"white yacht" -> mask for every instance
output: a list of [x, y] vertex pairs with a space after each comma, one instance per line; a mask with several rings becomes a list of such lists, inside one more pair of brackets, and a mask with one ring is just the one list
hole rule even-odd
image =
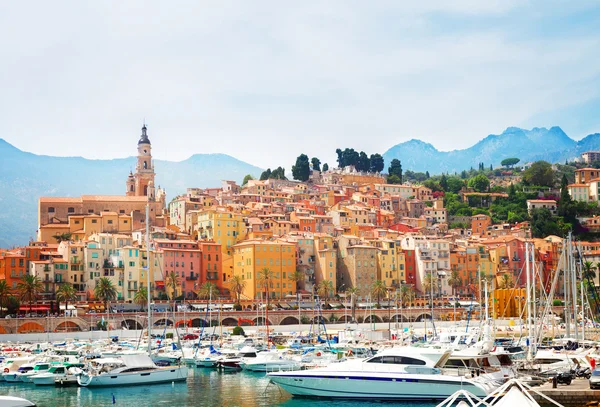
[[271, 381], [277, 384], [294, 396], [323, 397], [336, 398], [396, 400], [443, 399], [460, 389], [464, 389], [478, 396], [485, 396], [495, 390], [496, 386], [479, 377], [467, 378], [463, 376], [442, 374], [440, 367], [444, 365], [452, 352], [437, 349], [402, 347], [383, 350], [373, 357], [332, 364], [329, 366], [305, 371], [275, 372], [267, 374]]
[[120, 358], [100, 359], [92, 360], [87, 370], [77, 377], [78, 384], [85, 387], [102, 386], [139, 385], [143, 385], [187, 380], [188, 369], [185, 365], [177, 366], [158, 367], [154, 363], [147, 355], [127, 355]]
[[277, 351], [264, 351], [259, 353], [253, 358], [248, 358], [241, 361], [240, 365], [244, 370], [260, 372], [287, 371], [300, 370], [303, 366], [301, 362], [292, 359], [288, 357], [281, 352]]
[[46, 372], [34, 375], [30, 379], [33, 384], [38, 385], [55, 385], [57, 379], [64, 378], [69, 374], [74, 374], [74, 369], [78, 369], [78, 372], [81, 373], [82, 364], [60, 364], [51, 366]]

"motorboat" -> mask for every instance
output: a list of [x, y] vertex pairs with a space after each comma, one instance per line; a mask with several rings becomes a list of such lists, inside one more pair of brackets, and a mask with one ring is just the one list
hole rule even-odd
[[486, 380], [480, 377], [467, 378], [463, 376], [442, 374], [441, 368], [452, 354], [450, 350], [427, 348], [397, 347], [383, 350], [368, 359], [358, 359], [332, 364], [326, 367], [303, 371], [273, 372], [267, 374], [270, 380], [294, 396], [363, 399], [398, 400], [420, 400], [443, 399], [462, 388], [482, 398], [493, 391], [497, 386], [488, 384]]
[[[15, 379], [15, 375], [21, 366], [26, 365], [34, 359], [31, 357], [18, 357], [5, 360], [2, 366], [2, 374], [0, 377], [1, 381], [18, 381], [11, 379]], [[10, 375], [10, 379], [8, 380], [7, 379]]]
[[225, 370], [238, 370], [242, 369], [241, 363], [250, 358], [256, 358], [258, 352], [255, 348], [248, 346], [244, 346], [235, 356], [227, 358], [221, 359], [218, 362], [218, 367], [219, 367]]
[[30, 370], [20, 375], [20, 380], [25, 383], [32, 383], [31, 378], [36, 375], [40, 374], [45, 373], [49, 370], [52, 365], [51, 363], [47, 362], [39, 362], [34, 365], [33, 369]]
[[22, 382], [21, 376], [30, 371], [34, 369], [35, 363], [31, 362], [28, 362], [23, 364], [15, 371], [12, 370], [3, 374], [3, 377], [6, 382], [13, 383], [18, 382]]
[[274, 351], [264, 351], [259, 353], [253, 358], [248, 358], [242, 361], [240, 365], [244, 370], [260, 372], [285, 371], [298, 370], [302, 368], [302, 363], [287, 357], [282, 352]]
[[106, 386], [135, 385], [143, 385], [187, 380], [188, 367], [184, 365], [176, 366], [157, 367], [148, 355], [125, 355], [120, 358], [97, 359], [91, 361], [87, 369], [82, 374], [77, 377], [78, 384], [85, 387]]
[[0, 405], [4, 407], [36, 407], [36, 405], [30, 401], [22, 398], [9, 396], [0, 396]]
[[[69, 369], [74, 369], [78, 368], [78, 372], [81, 373], [82, 364], [61, 364], [51, 366], [46, 372], [34, 375], [35, 376], [30, 377], [31, 382], [36, 385], [55, 385], [57, 378], [63, 378], [63, 383], [65, 376], [69, 374]], [[73, 374], [76, 372], [72, 371], [70, 372]], [[76, 383], [76, 378], [74, 377]]]

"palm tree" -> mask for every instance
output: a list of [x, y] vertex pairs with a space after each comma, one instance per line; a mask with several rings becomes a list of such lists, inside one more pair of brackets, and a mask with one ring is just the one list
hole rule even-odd
[[260, 283], [262, 285], [260, 286], [264, 288], [267, 302], [267, 306], [268, 308], [270, 294], [269, 289], [271, 285], [272, 284], [268, 281], [274, 278], [274, 272], [268, 268], [266, 267], [258, 271], [257, 275], [257, 279]]
[[28, 274], [23, 277], [21, 282], [17, 284], [17, 289], [19, 293], [22, 300], [29, 302], [29, 308], [30, 314], [32, 311], [32, 306], [34, 301], [36, 301], [40, 291], [42, 291], [43, 287], [41, 280], [38, 277]]
[[167, 274], [166, 282], [166, 286], [171, 288], [173, 293], [172, 298], [170, 299], [174, 300], [177, 296], [177, 288], [180, 286], [180, 282], [179, 275], [172, 271], [171, 272]]
[[5, 298], [6, 298], [11, 294], [11, 290], [9, 285], [7, 284], [6, 280], [0, 280], [0, 315], [4, 316], [4, 308]]
[[94, 289], [94, 296], [98, 299], [104, 302], [104, 307], [108, 312], [108, 302], [117, 299], [117, 290], [110, 279], [106, 277], [101, 277], [98, 281]]
[[333, 292], [333, 282], [330, 280], [323, 280], [318, 284], [317, 288], [317, 292], [322, 299], [327, 300], [332, 292]]
[[414, 296], [414, 289], [409, 285], [402, 285], [400, 291], [400, 297], [402, 302], [404, 303], [405, 301], [409, 303], [410, 304], [412, 299]]
[[459, 273], [457, 270], [453, 270], [451, 274], [451, 276], [448, 280], [448, 284], [452, 287], [453, 291], [453, 296], [457, 295], [456, 294], [456, 289], [461, 286], [462, 286], [462, 280], [459, 275]]
[[423, 293], [426, 295], [431, 294], [431, 292], [433, 281], [433, 276], [431, 273], [427, 273], [422, 283], [423, 287]]
[[592, 262], [588, 261], [587, 261], [583, 263], [583, 271], [582, 276], [584, 280], [592, 280], [596, 278], [596, 272], [594, 271], [596, 268]]
[[387, 287], [383, 281], [381, 280], [376, 280], [373, 284], [371, 288], [371, 295], [376, 298], [377, 298], [377, 305], [381, 306], [380, 305], [380, 302], [381, 298], [385, 296], [387, 293]]
[[65, 302], [65, 314], [67, 314], [68, 306], [68, 301], [75, 301], [77, 298], [77, 292], [74, 287], [71, 283], [63, 283], [56, 292], [57, 306], [61, 301]]
[[359, 289], [356, 287], [350, 287], [345, 290], [346, 294], [350, 294], [351, 298], [351, 311], [352, 321], [355, 321], [356, 298], [359, 293]]
[[501, 276], [500, 287], [500, 288], [505, 289], [511, 288], [513, 284], [513, 282], [512, 275], [509, 273], [505, 273]]
[[246, 287], [246, 281], [239, 275], [234, 275], [228, 282], [231, 291], [235, 293], [236, 297], [236, 304], [240, 306], [240, 301], [241, 295], [244, 290]]
[[197, 292], [198, 297], [206, 299], [213, 298], [217, 297], [219, 294], [219, 290], [215, 283], [209, 282], [205, 282], [200, 288]]
[[294, 272], [289, 274], [288, 278], [290, 279], [288, 280], [294, 281], [296, 286], [296, 290], [300, 289], [299, 288], [299, 283], [305, 280], [305, 274], [302, 272], [297, 270], [297, 271]]
[[140, 305], [141, 305], [142, 309], [143, 310], [144, 310], [146, 305], [147, 305], [148, 299], [148, 292], [147, 287], [141, 286], [137, 292], [135, 293], [134, 298], [133, 300], [135, 304]]

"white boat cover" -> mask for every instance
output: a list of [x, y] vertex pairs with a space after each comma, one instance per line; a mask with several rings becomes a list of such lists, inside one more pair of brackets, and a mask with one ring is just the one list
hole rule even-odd
[[123, 355], [120, 357], [126, 365], [128, 367], [156, 367], [156, 366], [150, 357], [146, 354], [134, 354], [132, 355]]

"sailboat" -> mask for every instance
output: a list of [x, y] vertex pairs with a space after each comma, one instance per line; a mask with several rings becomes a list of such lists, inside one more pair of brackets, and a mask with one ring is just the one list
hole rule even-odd
[[119, 358], [102, 358], [91, 361], [87, 368], [77, 379], [79, 385], [85, 387], [131, 385], [142, 385], [183, 381], [187, 380], [188, 370], [186, 365], [159, 367], [151, 360], [151, 326], [150, 281], [151, 263], [149, 237], [149, 206], [146, 205], [146, 223], [147, 275], [147, 281], [148, 293], [147, 298], [148, 320], [148, 354], [124, 355]]

